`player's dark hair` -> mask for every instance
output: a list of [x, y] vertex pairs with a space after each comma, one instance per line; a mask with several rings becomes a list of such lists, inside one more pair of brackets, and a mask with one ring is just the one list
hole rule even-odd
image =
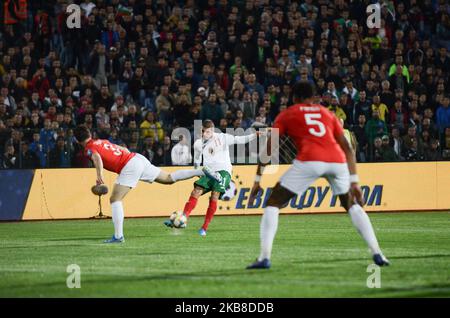
[[90, 131], [89, 130], [86, 126], [83, 125], [77, 126], [74, 131], [74, 136], [78, 142], [83, 142], [89, 138], [91, 137]]
[[295, 83], [292, 90], [293, 98], [294, 99], [298, 99], [301, 101], [311, 98], [314, 96], [314, 89], [312, 85], [308, 82], [304, 81], [300, 81]]
[[208, 120], [204, 120], [202, 124], [203, 128], [210, 128], [214, 127], [214, 122], [212, 120], [206, 119]]

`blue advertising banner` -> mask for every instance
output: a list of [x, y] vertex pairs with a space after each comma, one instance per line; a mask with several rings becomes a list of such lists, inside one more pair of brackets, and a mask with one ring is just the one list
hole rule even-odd
[[2, 221], [21, 220], [26, 202], [28, 197], [34, 173], [34, 170], [0, 170], [0, 220]]

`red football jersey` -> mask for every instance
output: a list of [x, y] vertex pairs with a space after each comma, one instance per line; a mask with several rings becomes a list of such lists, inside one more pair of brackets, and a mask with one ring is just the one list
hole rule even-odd
[[115, 172], [119, 174], [128, 161], [136, 155], [136, 154], [118, 147], [107, 140], [98, 139], [96, 140], [91, 139], [85, 146], [85, 153], [90, 159], [93, 153], [98, 153], [102, 159], [104, 168], [109, 171]]
[[279, 114], [275, 120], [274, 127], [279, 129], [280, 136], [287, 135], [293, 139], [297, 147], [297, 154], [296, 159], [303, 161], [316, 161], [338, 163], [345, 163], [346, 159], [345, 154], [336, 140], [338, 136], [343, 135], [343, 129], [338, 119], [331, 111], [320, 105], [295, 104]]

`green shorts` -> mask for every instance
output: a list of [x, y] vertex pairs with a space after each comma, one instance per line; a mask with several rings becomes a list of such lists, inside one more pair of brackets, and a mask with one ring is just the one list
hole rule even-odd
[[212, 191], [221, 193], [221, 194], [225, 193], [226, 189], [228, 189], [230, 184], [231, 178], [231, 176], [227, 171], [223, 170], [218, 172], [222, 177], [222, 182], [220, 183], [213, 179], [209, 177], [205, 176], [203, 176], [195, 182], [194, 181], [194, 185], [198, 186], [203, 188], [205, 193]]

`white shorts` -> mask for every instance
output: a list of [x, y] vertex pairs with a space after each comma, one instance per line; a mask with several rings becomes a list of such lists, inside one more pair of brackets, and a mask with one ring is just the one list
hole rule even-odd
[[280, 185], [296, 194], [300, 195], [305, 192], [312, 183], [319, 178], [324, 177], [330, 185], [334, 195], [339, 195], [347, 193], [350, 187], [349, 171], [348, 168], [347, 163], [332, 163], [316, 161], [303, 161], [294, 160], [292, 165], [283, 175], [280, 180]]
[[160, 175], [161, 169], [151, 164], [149, 160], [140, 154], [136, 154], [123, 168], [117, 178], [115, 183], [121, 185], [133, 188], [135, 188], [139, 180], [148, 182], [152, 182]]

